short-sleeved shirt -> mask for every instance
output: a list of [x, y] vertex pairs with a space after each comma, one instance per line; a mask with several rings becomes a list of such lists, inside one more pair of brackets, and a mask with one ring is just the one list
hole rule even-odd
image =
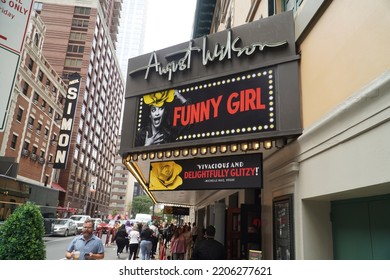
[[85, 240], [84, 236], [82, 235], [78, 235], [80, 236], [75, 237], [69, 245], [67, 249], [68, 252], [71, 252], [75, 250], [80, 251], [80, 255], [79, 260], [84, 260], [85, 259], [84, 255], [92, 252], [94, 254], [100, 254], [104, 253], [104, 246], [101, 240], [101, 239], [94, 235], [93, 234], [89, 240]]

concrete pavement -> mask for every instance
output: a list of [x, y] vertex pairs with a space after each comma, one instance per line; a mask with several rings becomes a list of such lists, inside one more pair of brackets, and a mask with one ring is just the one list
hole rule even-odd
[[[104, 260], [128, 260], [129, 254], [130, 253], [126, 253], [125, 248], [124, 251], [118, 258], [116, 253], [117, 251], [117, 247], [115, 243], [110, 243], [105, 246], [105, 255]], [[155, 260], [158, 260], [159, 258], [159, 251], [157, 248], [157, 251], [155, 255]], [[141, 260], [141, 254], [139, 251], [139, 255], [136, 261]], [[105, 239], [104, 235], [102, 239], [102, 240], [104, 244]], [[132, 261], [134, 260], [130, 260], [128, 261]]]

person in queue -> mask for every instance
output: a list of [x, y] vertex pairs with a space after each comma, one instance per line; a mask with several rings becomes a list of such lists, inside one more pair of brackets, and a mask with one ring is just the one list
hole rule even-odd
[[82, 234], [75, 237], [68, 246], [67, 250], [65, 255], [66, 259], [75, 259], [77, 251], [78, 259], [83, 260], [98, 260], [104, 258], [104, 247], [103, 243], [100, 238], [93, 234], [94, 224], [92, 220], [88, 219], [84, 222], [83, 227]]
[[215, 234], [216, 230], [214, 226], [210, 225], [206, 228], [205, 239], [198, 241], [193, 250], [191, 260], [225, 260], [225, 250], [223, 244], [214, 239]]
[[147, 224], [145, 224], [142, 229], [141, 233], [140, 234], [141, 244], [140, 242], [141, 258], [143, 260], [148, 260], [151, 258], [152, 244], [152, 238], [153, 232], [149, 227]]

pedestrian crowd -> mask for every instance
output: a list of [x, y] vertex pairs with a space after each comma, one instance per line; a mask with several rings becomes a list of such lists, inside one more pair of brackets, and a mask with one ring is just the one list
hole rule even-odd
[[214, 239], [216, 230], [214, 226], [210, 225], [205, 229], [199, 229], [194, 222], [181, 225], [154, 222], [149, 224], [145, 223], [132, 223], [128, 220], [122, 225], [119, 220], [115, 222], [113, 229], [106, 236], [106, 241], [104, 246], [101, 233], [94, 232], [93, 227], [93, 222], [90, 220], [86, 220], [83, 226], [83, 230], [81, 235], [75, 237], [68, 246], [65, 256], [68, 259], [104, 259], [104, 247], [115, 243], [117, 248], [116, 253], [119, 259], [123, 253], [128, 254], [127, 260], [136, 260], [139, 255], [141, 260], [159, 259], [162, 260], [203, 260], [221, 260], [225, 259], [225, 250], [223, 244]]

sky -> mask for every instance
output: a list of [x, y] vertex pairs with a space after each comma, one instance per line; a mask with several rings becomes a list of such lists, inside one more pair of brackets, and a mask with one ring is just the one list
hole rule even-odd
[[196, 4], [196, 0], [148, 0], [149, 2], [146, 29], [145, 36], [144, 53], [148, 53], [153, 51], [158, 50], [191, 40]]

